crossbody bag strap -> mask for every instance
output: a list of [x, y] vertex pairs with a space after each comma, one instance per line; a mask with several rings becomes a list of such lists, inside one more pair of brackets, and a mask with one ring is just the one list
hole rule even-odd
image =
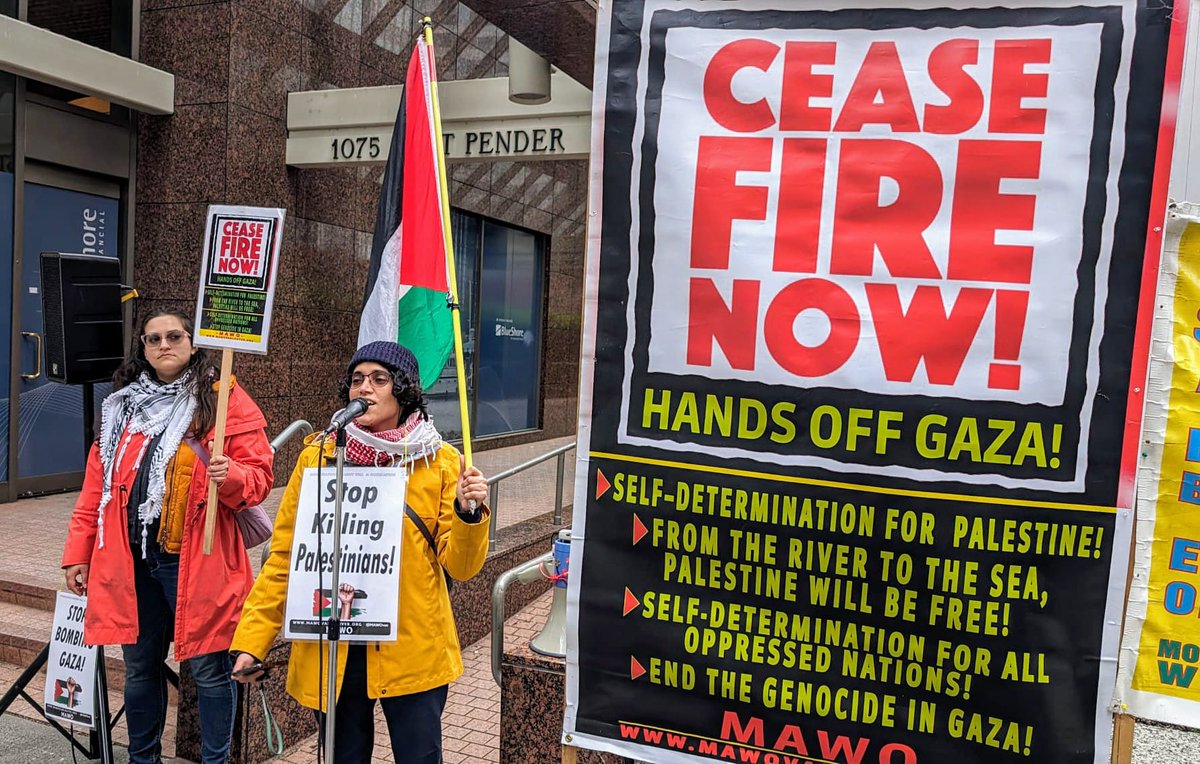
[[405, 504], [405, 513], [414, 523], [433, 551], [436, 560], [437, 554], [437, 549], [435, 540], [432, 534], [423, 520], [407, 502]]
[[207, 468], [210, 458], [209, 452], [194, 435], [189, 434], [185, 436], [184, 440], [187, 444], [194, 452], [201, 463]]
[[[407, 502], [405, 504], [405, 514], [411, 519], [428, 543], [433, 553], [435, 564], [438, 563], [438, 552], [435, 540], [432, 534], [423, 520]], [[442, 571], [447, 585], [448, 590], [452, 588], [453, 582], [448, 572], [443, 569]]]

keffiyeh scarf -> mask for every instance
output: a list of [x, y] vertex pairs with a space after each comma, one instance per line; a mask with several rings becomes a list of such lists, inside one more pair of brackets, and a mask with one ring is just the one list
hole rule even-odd
[[346, 456], [351, 463], [366, 466], [409, 465], [420, 459], [427, 463], [442, 445], [442, 438], [433, 425], [418, 412], [414, 412], [400, 427], [391, 430], [373, 433], [363, 430], [352, 422], [346, 426], [347, 439]]
[[99, 546], [104, 547], [104, 512], [112, 497], [115, 469], [123, 460], [133, 434], [140, 433], [145, 436], [134, 464], [134, 471], [141, 469], [147, 446], [154, 438], [159, 437], [158, 446], [150, 456], [146, 495], [137, 511], [142, 530], [141, 543], [143, 559], [146, 555], [148, 527], [160, 516], [166, 491], [166, 469], [193, 420], [197, 405], [196, 388], [190, 369], [170, 384], [158, 384], [145, 372], [131, 384], [109, 395], [103, 403], [99, 444], [101, 462], [103, 469], [103, 487], [98, 512]]

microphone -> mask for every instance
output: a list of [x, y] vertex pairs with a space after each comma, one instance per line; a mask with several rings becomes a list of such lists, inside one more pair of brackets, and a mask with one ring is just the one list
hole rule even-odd
[[351, 403], [334, 414], [323, 434], [327, 435], [344, 428], [348, 424], [365, 413], [369, 406], [368, 402], [362, 398], [357, 398], [349, 402]]

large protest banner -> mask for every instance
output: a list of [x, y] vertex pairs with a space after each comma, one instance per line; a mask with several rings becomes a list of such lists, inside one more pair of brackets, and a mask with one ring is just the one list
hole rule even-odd
[[1138, 498], [1137, 549], [1120, 664], [1120, 694], [1123, 707], [1135, 716], [1194, 727], [1200, 725], [1200, 600], [1200, 329], [1200, 206], [1183, 203], [1171, 216], [1160, 276], [1147, 395]]
[[600, 5], [583, 374], [570, 590], [565, 741], [654, 762], [1089, 762], [1105, 760], [1130, 536], [1137, 442], [1186, 6], [1130, 2], [1015, 3], [1007, 7], [633, 0]]

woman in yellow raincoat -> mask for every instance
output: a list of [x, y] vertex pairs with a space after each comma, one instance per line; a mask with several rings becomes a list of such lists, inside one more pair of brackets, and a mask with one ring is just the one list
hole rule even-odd
[[[441, 761], [441, 718], [449, 683], [461, 675], [463, 667], [445, 574], [462, 581], [478, 573], [487, 555], [489, 510], [483, 505], [487, 495], [486, 480], [477, 468], [462, 469], [460, 453], [442, 440], [426, 415], [416, 358], [407, 348], [391, 342], [372, 342], [359, 349], [350, 362], [342, 389], [343, 399], [365, 398], [369, 404], [368, 411], [347, 427], [347, 463], [377, 467], [403, 465], [409, 468], [407, 500], [424, 525], [424, 532], [409, 515], [403, 524], [397, 641], [374, 643], [345, 643], [338, 656], [337, 741], [334, 764], [369, 764], [372, 755], [374, 705], [379, 700], [387, 720], [395, 761], [405, 764], [435, 764]], [[283, 623], [291, 550], [304, 469], [333, 461], [331, 440], [322, 454], [316, 437], [307, 439], [280, 504], [269, 556], [247, 600], [231, 649], [236, 655], [235, 678], [250, 682], [260, 675], [252, 669], [265, 658]], [[293, 642], [286, 688], [300, 703], [317, 711], [322, 727], [327, 677], [318, 675], [318, 666], [328, 670], [317, 642]]]

